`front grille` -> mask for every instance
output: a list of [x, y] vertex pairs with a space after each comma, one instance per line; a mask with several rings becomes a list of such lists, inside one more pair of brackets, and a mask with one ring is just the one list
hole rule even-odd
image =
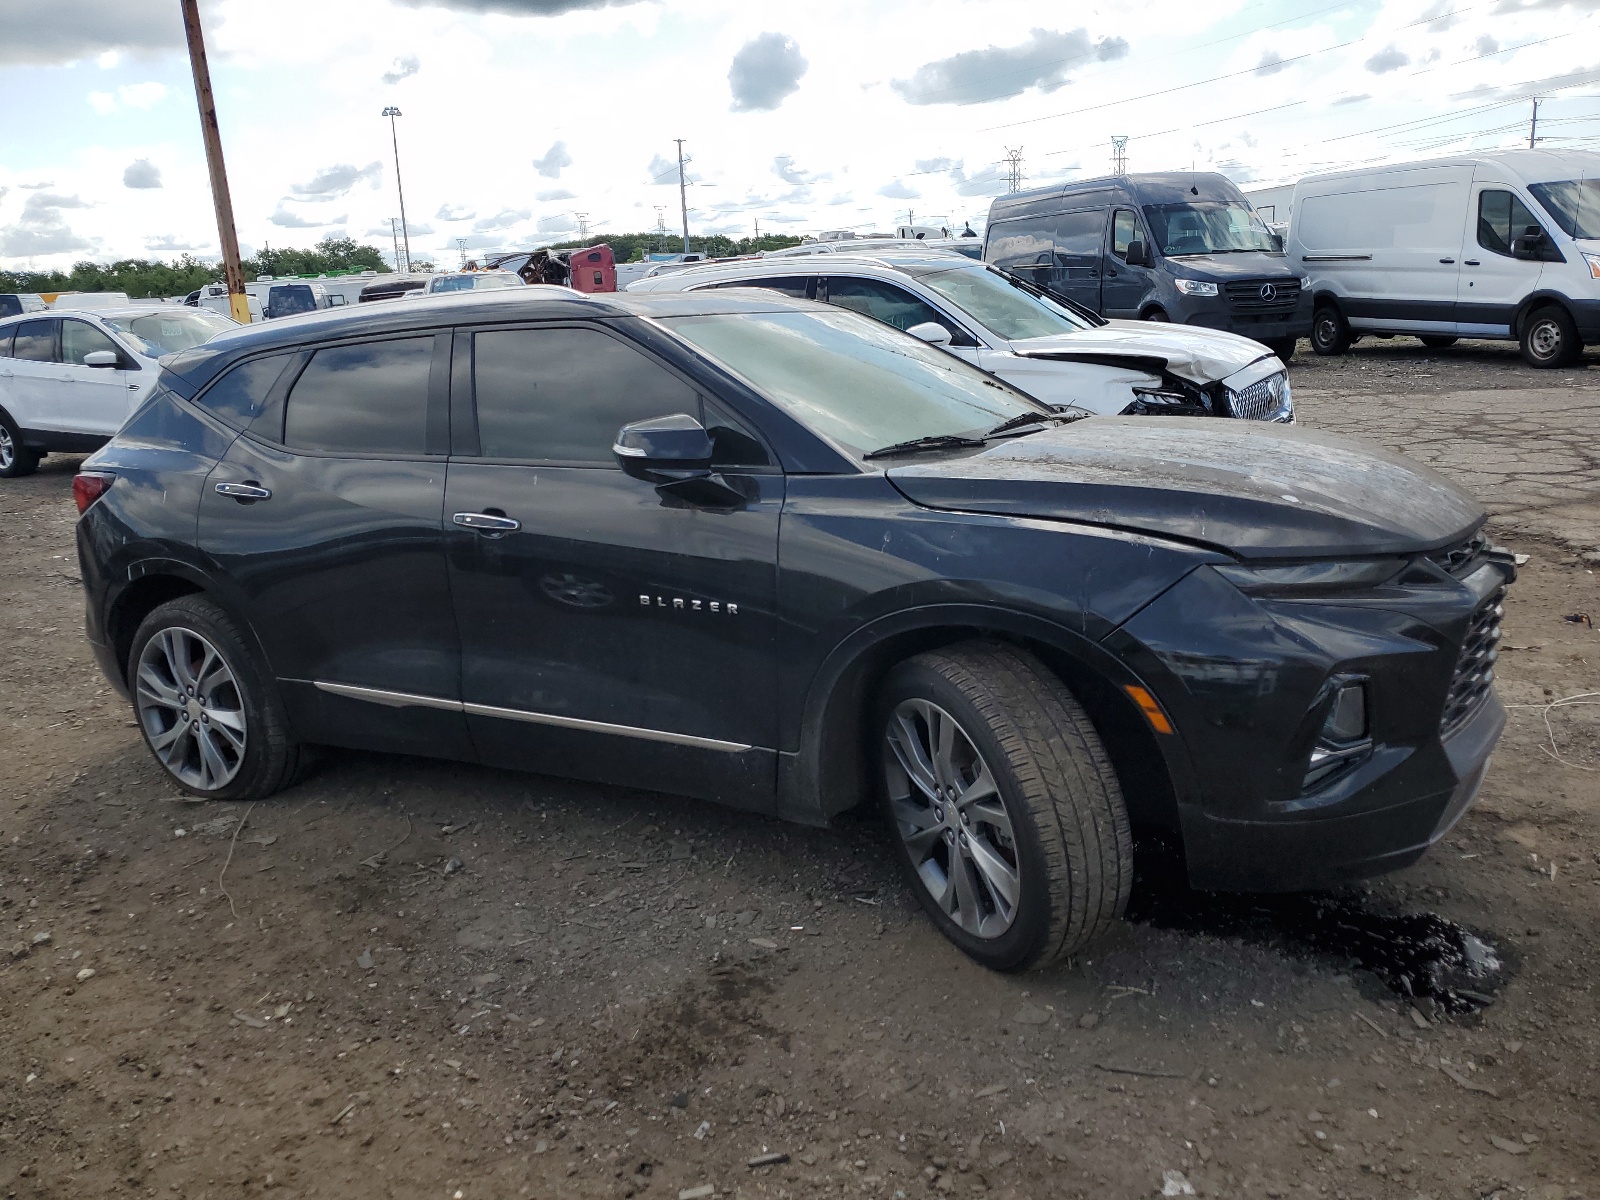
[[1472, 538], [1451, 547], [1431, 553], [1427, 556], [1429, 560], [1453, 576], [1460, 577], [1466, 575], [1484, 553], [1488, 551], [1491, 545], [1488, 535], [1481, 532]]
[[[1298, 279], [1274, 280], [1235, 281], [1224, 284], [1224, 292], [1233, 308], [1246, 312], [1274, 312], [1294, 308], [1298, 302], [1300, 294], [1300, 283]], [[1272, 293], [1270, 300], [1262, 296], [1263, 287], [1270, 288]]]
[[1462, 723], [1490, 693], [1494, 676], [1493, 665], [1497, 657], [1506, 588], [1501, 586], [1473, 614], [1447, 694], [1441, 724], [1442, 730], [1447, 733]]
[[1281, 374], [1276, 374], [1248, 386], [1237, 392], [1229, 390], [1227, 394], [1229, 410], [1235, 418], [1247, 420], [1279, 420], [1284, 410], [1283, 392], [1287, 385], [1286, 377]]

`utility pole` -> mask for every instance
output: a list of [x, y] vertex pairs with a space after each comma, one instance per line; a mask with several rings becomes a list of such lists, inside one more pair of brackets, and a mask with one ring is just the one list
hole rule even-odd
[[685, 138], [674, 139], [677, 145], [678, 161], [678, 171], [680, 179], [680, 202], [682, 218], [683, 238], [683, 252], [686, 256], [690, 251], [690, 243], [687, 217], [686, 194], [686, 182], [684, 170], [683, 145]]
[[1022, 147], [1012, 149], [1007, 147], [1006, 156], [1008, 192], [1013, 193], [1022, 191]]
[[409, 234], [404, 202], [399, 159], [395, 119], [403, 115], [397, 106], [387, 106], [380, 115], [390, 118], [392, 139], [396, 171], [397, 190], [399, 197], [401, 230], [405, 249], [405, 271], [410, 273], [412, 261], [409, 245]]
[[758, 245], [760, 238], [759, 227], [759, 218], [758, 216], [754, 218], [755, 241]]
[[1537, 138], [1536, 134], [1537, 126], [1538, 112], [1540, 100], [1536, 97], [1531, 100], [1532, 106], [1532, 113], [1530, 123], [1530, 128], [1528, 146], [1531, 150], [1536, 147]]
[[1117, 176], [1124, 176], [1127, 172], [1127, 144], [1129, 140], [1128, 136], [1113, 135], [1111, 139], [1113, 167], [1113, 174]]
[[251, 319], [244, 287], [243, 273], [212, 88], [198, 9], [198, 0], [182, 0], [182, 10], [217, 221], [231, 315], [239, 323], [249, 323]]

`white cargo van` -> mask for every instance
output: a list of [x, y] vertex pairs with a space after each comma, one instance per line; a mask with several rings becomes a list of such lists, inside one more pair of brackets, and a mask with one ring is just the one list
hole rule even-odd
[[1525, 360], [1534, 367], [1560, 367], [1576, 359], [1585, 343], [1600, 341], [1600, 152], [1511, 150], [1311, 176], [1295, 185], [1288, 250], [1292, 262], [1306, 272], [1314, 298], [1312, 348], [1321, 355], [1341, 354], [1363, 334], [1412, 334], [1433, 348], [1447, 346], [1461, 337], [1518, 340]]

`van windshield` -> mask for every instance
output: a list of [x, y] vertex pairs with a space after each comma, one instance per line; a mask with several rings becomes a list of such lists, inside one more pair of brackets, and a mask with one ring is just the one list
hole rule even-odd
[[1529, 189], [1559, 227], [1568, 235], [1577, 238], [1600, 238], [1600, 179], [1583, 179], [1531, 184]]
[[1278, 248], [1265, 224], [1247, 203], [1223, 201], [1198, 201], [1190, 203], [1144, 206], [1144, 213], [1154, 240], [1163, 255], [1172, 256], [1244, 252], [1276, 252]]
[[1059, 305], [1023, 289], [992, 269], [975, 267], [945, 270], [916, 275], [919, 281], [942, 296], [993, 333], [1006, 340], [1018, 340], [1077, 332], [1093, 327], [1091, 323]]

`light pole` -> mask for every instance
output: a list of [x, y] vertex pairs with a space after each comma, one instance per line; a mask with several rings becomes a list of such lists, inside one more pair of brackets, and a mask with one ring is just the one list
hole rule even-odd
[[397, 106], [387, 106], [380, 115], [390, 118], [395, 163], [397, 187], [401, 214], [400, 218], [405, 250], [405, 271], [410, 272], [412, 262], [409, 246], [409, 233], [406, 217], [399, 160], [395, 119], [403, 115]]
[[683, 237], [683, 251], [686, 257], [690, 251], [690, 243], [687, 216], [686, 197], [686, 182], [684, 170], [683, 145], [684, 139], [675, 139], [677, 145], [678, 159], [678, 168], [680, 187], [680, 201], [682, 217]]

